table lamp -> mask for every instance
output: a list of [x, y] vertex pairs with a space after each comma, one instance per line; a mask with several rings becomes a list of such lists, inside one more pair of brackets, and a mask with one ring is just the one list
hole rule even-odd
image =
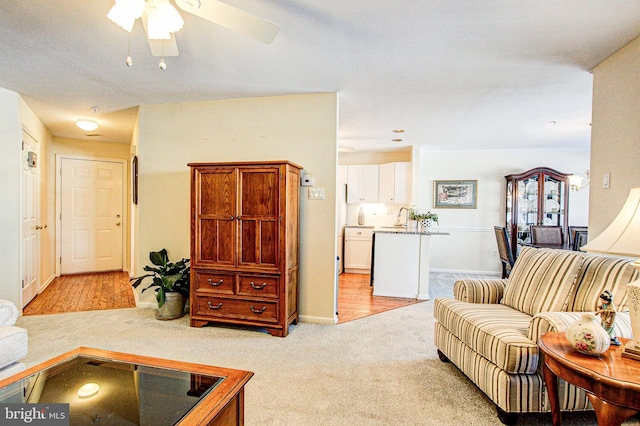
[[[620, 212], [610, 225], [598, 236], [580, 249], [590, 253], [599, 253], [629, 257], [640, 257], [640, 187], [630, 189], [628, 197]], [[636, 351], [640, 350], [640, 279], [627, 284], [627, 294], [630, 313], [630, 319], [634, 341], [628, 346], [635, 345]], [[640, 260], [636, 260], [632, 265], [640, 272]]]

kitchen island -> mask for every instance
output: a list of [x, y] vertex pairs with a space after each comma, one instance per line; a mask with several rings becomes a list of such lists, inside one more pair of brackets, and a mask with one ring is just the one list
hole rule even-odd
[[430, 242], [432, 237], [438, 236], [449, 235], [448, 233], [434, 232], [428, 229], [396, 227], [382, 227], [374, 229], [373, 246], [372, 273], [373, 295], [378, 296], [409, 298], [428, 300], [429, 296]]

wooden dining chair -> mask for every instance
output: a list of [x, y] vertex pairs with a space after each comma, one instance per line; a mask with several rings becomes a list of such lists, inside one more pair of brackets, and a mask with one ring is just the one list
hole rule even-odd
[[574, 251], [579, 251], [579, 247], [587, 243], [588, 228], [585, 226], [569, 226], [569, 243]]
[[514, 259], [510, 247], [507, 231], [505, 227], [494, 226], [494, 230], [496, 238], [498, 248], [498, 252], [502, 266], [502, 278], [508, 278], [509, 275], [514, 264]]
[[572, 250], [575, 251], [581, 251], [580, 248], [587, 243], [588, 233], [586, 230], [578, 230], [575, 234], [572, 243]]
[[558, 226], [545, 226], [531, 225], [531, 236], [533, 244], [558, 245], [562, 245], [564, 241], [562, 227]]

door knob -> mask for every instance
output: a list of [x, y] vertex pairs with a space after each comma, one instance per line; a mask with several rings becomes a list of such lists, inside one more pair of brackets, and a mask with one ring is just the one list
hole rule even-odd
[[120, 226], [122, 224], [120, 222], [116, 222], [116, 226]]

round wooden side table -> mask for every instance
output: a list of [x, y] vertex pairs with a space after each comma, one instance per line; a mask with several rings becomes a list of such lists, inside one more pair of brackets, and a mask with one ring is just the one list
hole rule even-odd
[[[613, 346], [600, 356], [592, 356], [583, 354], [573, 349], [562, 332], [546, 333], [538, 342], [539, 347], [544, 356], [543, 373], [551, 406], [553, 422], [554, 426], [561, 425], [561, 415], [560, 411], [557, 379], [561, 378], [566, 381], [585, 390], [595, 411], [599, 426], [616, 426], [621, 424], [629, 417], [640, 411], [640, 360], [622, 357], [622, 346]], [[628, 339], [621, 338], [622, 345], [626, 343]]]

